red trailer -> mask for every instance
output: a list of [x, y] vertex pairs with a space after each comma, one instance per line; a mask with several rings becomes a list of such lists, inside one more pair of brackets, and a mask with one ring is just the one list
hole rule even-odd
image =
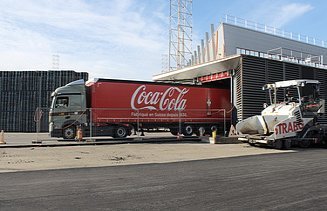
[[[130, 128], [148, 130], [162, 128], [168, 129], [175, 135], [180, 132], [188, 136], [194, 133], [198, 135], [201, 130], [210, 133], [212, 129], [218, 129], [220, 132], [230, 124], [230, 112], [227, 112], [231, 109], [230, 96], [230, 90], [194, 85], [185, 85], [166, 83], [135, 81], [104, 79], [99, 79], [92, 81], [85, 82], [85, 96], [86, 108], [90, 108], [86, 118], [88, 124], [78, 121], [79, 124], [88, 125], [91, 123], [95, 127], [93, 131], [99, 135], [111, 135], [117, 137], [123, 137], [129, 134]], [[62, 124], [67, 126], [71, 123], [72, 119], [68, 119], [70, 123]], [[72, 94], [71, 89], [65, 92]], [[64, 86], [67, 88], [73, 86]], [[65, 134], [65, 131], [61, 133]]]

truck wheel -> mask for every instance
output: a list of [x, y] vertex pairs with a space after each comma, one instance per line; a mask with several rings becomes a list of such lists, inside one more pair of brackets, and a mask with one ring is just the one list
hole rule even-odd
[[76, 128], [73, 126], [69, 126], [71, 127], [64, 128], [63, 131], [63, 138], [66, 139], [74, 139], [76, 135]]
[[174, 130], [170, 129], [171, 134], [177, 136], [178, 134], [178, 130]]
[[125, 138], [127, 135], [127, 131], [125, 127], [118, 127], [115, 131], [114, 137], [117, 138]]
[[192, 136], [193, 134], [193, 127], [191, 125], [187, 125], [187, 127], [186, 125], [183, 131], [183, 135], [186, 136]]
[[217, 131], [218, 129], [219, 128], [215, 125], [211, 126], [210, 130], [211, 128], [211, 131]]
[[202, 126], [198, 128], [195, 132], [195, 133], [197, 136], [201, 136], [202, 133], [202, 136], [204, 136], [206, 131], [205, 128], [206, 127], [202, 127]]

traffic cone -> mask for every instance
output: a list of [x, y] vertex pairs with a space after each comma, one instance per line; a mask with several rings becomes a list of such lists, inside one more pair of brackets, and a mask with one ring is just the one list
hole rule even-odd
[[178, 140], [182, 139], [181, 135], [178, 131], [177, 136], [177, 140]]
[[83, 133], [81, 128], [78, 128], [77, 131], [77, 140], [79, 141], [83, 141]]
[[231, 125], [228, 137], [231, 137], [239, 135], [238, 134], [234, 126], [232, 125]]
[[4, 130], [1, 130], [0, 137], [0, 144], [6, 144], [6, 143], [4, 139]]

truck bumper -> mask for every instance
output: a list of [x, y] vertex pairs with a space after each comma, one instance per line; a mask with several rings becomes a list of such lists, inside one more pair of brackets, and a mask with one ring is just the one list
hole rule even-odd
[[264, 136], [249, 135], [245, 135], [247, 136], [239, 137], [238, 140], [240, 141], [251, 144], [252, 145], [256, 144], [263, 145], [268, 145], [268, 146], [272, 144], [272, 139], [271, 141], [268, 137]]
[[269, 145], [269, 144], [268, 140], [264, 139], [249, 139], [249, 141], [247, 142], [254, 144], [258, 144]]

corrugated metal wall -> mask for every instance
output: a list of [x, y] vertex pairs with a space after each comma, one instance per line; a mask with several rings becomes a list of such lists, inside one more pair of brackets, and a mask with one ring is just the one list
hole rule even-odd
[[[51, 103], [50, 98], [51, 94], [56, 88], [64, 85], [72, 81], [80, 79], [88, 80], [88, 73], [82, 72], [79, 73], [74, 71], [0, 71], [0, 130], [4, 130], [8, 132], [36, 132], [36, 124], [34, 121], [34, 114], [37, 107], [49, 108]], [[46, 112], [42, 119], [40, 128], [42, 132], [48, 131], [48, 117]]]
[[[259, 115], [263, 109], [263, 104], [270, 101], [268, 95], [262, 88], [264, 84], [283, 80], [304, 79], [315, 79], [321, 82], [320, 94], [322, 99], [327, 99], [327, 70], [310, 67], [268, 59], [246, 55], [242, 55], [242, 60], [240, 69], [236, 73], [236, 78], [237, 84], [236, 89], [236, 104], [238, 108], [238, 118], [239, 120], [247, 118], [254, 115]], [[327, 115], [325, 114], [319, 118], [320, 122], [327, 124]], [[277, 97], [281, 99], [285, 96], [281, 95]]]
[[[246, 59], [242, 57], [242, 62], [241, 69], [242, 73], [238, 75], [241, 79], [242, 83], [236, 88], [242, 90], [242, 102], [237, 102], [238, 108], [242, 108], [241, 112], [238, 110], [238, 118], [242, 118], [250, 116], [257, 113], [261, 110], [266, 98], [265, 93], [262, 89], [263, 84], [266, 79], [265, 69], [266, 63], [265, 65], [265, 60], [255, 58], [251, 59]], [[237, 89], [237, 94], [239, 92]]]

